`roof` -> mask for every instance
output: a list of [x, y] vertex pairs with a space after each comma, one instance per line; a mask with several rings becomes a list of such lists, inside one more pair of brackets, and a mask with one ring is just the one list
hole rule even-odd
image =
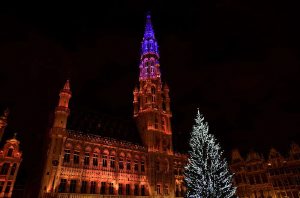
[[71, 111], [70, 118], [69, 116], [68, 124], [67, 128], [71, 130], [77, 131], [81, 131], [83, 133], [89, 134], [98, 135], [102, 137], [108, 137], [113, 138], [118, 140], [122, 140], [134, 143], [135, 144], [142, 145], [141, 139], [135, 123], [133, 118], [123, 118], [100, 113], [89, 110], [79, 110], [75, 111]]

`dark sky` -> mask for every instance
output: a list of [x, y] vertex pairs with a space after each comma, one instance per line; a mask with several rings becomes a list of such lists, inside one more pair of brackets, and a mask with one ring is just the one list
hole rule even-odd
[[32, 155], [39, 159], [42, 154], [37, 151], [42, 145], [50, 115], [56, 105], [59, 91], [67, 78], [70, 78], [73, 95], [71, 102], [71, 110], [85, 108], [115, 116], [130, 118], [132, 114], [132, 91], [138, 80], [139, 49], [144, 29], [146, 11], [151, 11], [153, 24], [160, 48], [162, 77], [169, 85], [172, 103], [174, 136], [178, 139], [186, 138], [191, 130], [197, 106], [209, 122], [210, 128], [227, 151], [233, 148], [239, 148], [244, 152], [252, 149], [266, 153], [272, 146], [286, 154], [292, 141], [299, 143], [300, 119], [300, 72], [299, 27], [297, 5], [289, 5], [272, 1], [243, 1], [231, 0], [188, 2], [190, 1], [152, 1], [132, 0], [121, 3], [117, 1], [103, 1], [98, 5], [83, 3], [65, 6], [59, 5], [36, 5], [37, 8], [21, 5], [17, 7], [1, 8], [0, 21], [0, 83], [1, 87], [0, 100], [1, 110], [8, 106], [11, 110], [8, 129], [6, 136], [12, 136], [13, 132], [18, 132], [24, 154], [25, 175], [33, 166]]

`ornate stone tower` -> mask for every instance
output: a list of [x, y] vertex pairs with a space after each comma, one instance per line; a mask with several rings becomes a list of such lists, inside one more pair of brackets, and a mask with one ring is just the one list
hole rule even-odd
[[[19, 168], [20, 165], [22, 160], [22, 152], [20, 151], [19, 146], [20, 142], [16, 139], [16, 133], [13, 138], [5, 141], [7, 142], [4, 145], [0, 150], [0, 197], [7, 197], [7, 198], [11, 197]], [[8, 108], [0, 118], [0, 126], [1, 138], [3, 134], [6, 126], [7, 126], [7, 117], [9, 113]]]
[[162, 85], [159, 58], [158, 44], [155, 38], [154, 32], [151, 21], [151, 17], [148, 13], [147, 17], [144, 35], [141, 45], [141, 50], [139, 82], [139, 87], [136, 87], [133, 92], [134, 98], [134, 117], [136, 120], [139, 132], [144, 145], [147, 147], [149, 154], [149, 172], [150, 194], [153, 195], [169, 195], [174, 196], [174, 177], [172, 169], [173, 161], [172, 134], [170, 119], [172, 115], [170, 109], [169, 87], [166, 84]]
[[58, 104], [55, 110], [53, 125], [49, 132], [50, 140], [49, 147], [48, 145], [47, 159], [43, 175], [42, 188], [41, 194], [44, 192], [53, 192], [55, 191], [54, 187], [57, 186], [58, 180], [55, 176], [59, 175], [61, 163], [62, 163], [62, 156], [61, 156], [63, 148], [63, 143], [66, 137], [66, 129], [67, 121], [70, 111], [68, 105], [72, 94], [70, 88], [69, 80], [67, 80], [62, 90], [60, 91]]

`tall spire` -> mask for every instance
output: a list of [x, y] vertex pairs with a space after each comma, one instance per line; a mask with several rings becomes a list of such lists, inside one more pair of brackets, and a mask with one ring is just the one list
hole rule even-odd
[[157, 55], [158, 57], [158, 49], [157, 40], [156, 42], [154, 31], [151, 20], [151, 16], [150, 13], [148, 13], [146, 19], [146, 23], [145, 28], [144, 35], [141, 48], [142, 48], [142, 54], [140, 55], [144, 55], [148, 53], [153, 53]]
[[160, 78], [159, 61], [158, 62], [159, 56], [158, 45], [156, 40], [155, 37], [153, 28], [151, 20], [151, 16], [148, 12], [146, 19], [146, 22], [143, 40], [142, 39], [141, 46], [141, 50], [140, 71], [140, 80], [143, 80], [151, 78], [152, 79], [156, 78]]

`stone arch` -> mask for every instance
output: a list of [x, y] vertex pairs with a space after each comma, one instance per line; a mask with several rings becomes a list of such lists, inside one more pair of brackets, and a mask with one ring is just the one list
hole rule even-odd
[[93, 152], [99, 154], [100, 152], [100, 151], [99, 147], [95, 146], [97, 147], [94, 147]]
[[110, 156], [116, 156], [116, 151], [114, 150], [110, 150]]
[[92, 150], [91, 145], [90, 147], [89, 145], [85, 147], [85, 152], [91, 152]]
[[74, 148], [74, 150], [81, 151], [82, 147], [80, 144], [77, 144]]
[[109, 150], [107, 149], [103, 149], [103, 153], [102, 151], [103, 155], [109, 155]]
[[71, 149], [69, 150], [73, 149], [73, 144], [70, 142], [66, 142], [65, 147], [67, 149]]
[[125, 158], [125, 154], [122, 150], [119, 154], [119, 157]]

